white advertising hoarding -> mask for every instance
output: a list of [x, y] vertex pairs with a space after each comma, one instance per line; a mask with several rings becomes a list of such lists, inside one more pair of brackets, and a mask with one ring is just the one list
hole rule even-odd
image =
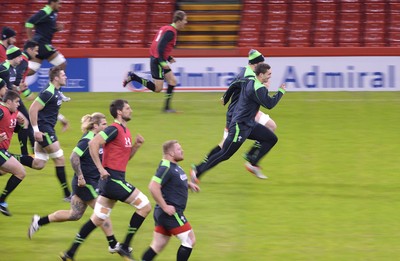
[[[290, 91], [400, 91], [400, 85], [397, 80], [400, 76], [400, 59], [396, 56], [375, 57], [377, 56], [366, 57], [355, 56], [348, 57], [266, 57], [266, 63], [270, 64], [272, 68], [271, 90], [277, 90], [280, 84], [285, 82]], [[177, 62], [171, 65], [178, 81], [177, 91], [224, 91], [235, 76], [248, 62], [246, 58], [182, 58], [176, 57]], [[127, 72], [133, 70], [139, 75], [147, 79], [151, 79], [149, 63], [149, 58], [91, 58], [89, 62], [90, 80], [90, 91], [97, 92], [113, 92], [148, 91], [138, 84], [130, 85], [126, 88], [122, 88], [122, 81]]]

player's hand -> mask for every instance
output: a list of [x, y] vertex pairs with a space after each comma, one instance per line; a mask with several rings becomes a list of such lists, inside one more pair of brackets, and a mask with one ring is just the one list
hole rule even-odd
[[81, 187], [85, 187], [86, 186], [86, 182], [83, 176], [78, 176], [78, 186]]
[[134, 144], [137, 148], [141, 147], [145, 140], [144, 139], [140, 134], [137, 134], [135, 138], [135, 144]]
[[21, 127], [22, 125], [24, 129], [27, 129], [28, 128], [28, 124], [30, 123], [25, 123], [25, 121], [24, 117], [20, 116], [17, 116], [17, 122]]
[[40, 132], [34, 132], [34, 137], [35, 141], [42, 142], [43, 140], [43, 133], [39, 131]]
[[200, 192], [200, 188], [197, 184], [190, 182], [188, 182], [188, 186], [191, 191], [196, 192]]
[[286, 91], [286, 84], [284, 83], [282, 83], [280, 87], [282, 89]]
[[110, 175], [107, 171], [107, 169], [106, 171], [103, 167], [103, 169], [99, 170], [100, 174], [100, 178], [104, 180], [105, 179], [107, 179]]
[[176, 61], [174, 57], [170, 56], [171, 58], [167, 61], [172, 64], [173, 63], [177, 62]]
[[61, 121], [62, 125], [62, 132], [65, 132], [69, 127], [69, 123], [66, 119]]
[[2, 132], [1, 134], [0, 132], [0, 142], [1, 142], [8, 139], [7, 136], [6, 132]]
[[167, 205], [167, 206], [163, 208], [163, 211], [169, 215], [171, 216], [175, 214], [176, 212], [176, 211], [175, 207], [171, 205]]

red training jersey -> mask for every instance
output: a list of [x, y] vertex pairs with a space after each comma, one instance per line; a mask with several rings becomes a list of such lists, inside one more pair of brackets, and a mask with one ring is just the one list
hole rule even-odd
[[7, 49], [0, 41], [0, 63], [4, 62], [7, 58], [6, 53], [6, 49]]
[[162, 59], [167, 60], [169, 56], [170, 56], [173, 49], [176, 44], [177, 32], [176, 28], [171, 25], [167, 25], [160, 28], [160, 29], [155, 36], [152, 42], [150, 49], [150, 55], [151, 55], [156, 58], [159, 58], [158, 45], [163, 36], [167, 31], [171, 31], [175, 34], [173, 40], [169, 41], [164, 50]]
[[3, 112], [3, 116], [1, 120], [0, 121], [0, 133], [1, 133], [5, 132], [7, 135], [7, 139], [1, 142], [0, 143], [0, 149], [8, 149], [10, 145], [14, 130], [16, 126], [17, 122], [17, 117], [18, 111], [11, 113], [7, 107], [2, 104], [0, 104], [0, 108]]
[[111, 141], [106, 143], [103, 148], [103, 156], [102, 161], [103, 167], [107, 167], [113, 170], [125, 172], [129, 160], [133, 145], [132, 142], [131, 134], [128, 128], [125, 128], [120, 124], [114, 122], [114, 123], [110, 125], [116, 127], [118, 131], [117, 137]]

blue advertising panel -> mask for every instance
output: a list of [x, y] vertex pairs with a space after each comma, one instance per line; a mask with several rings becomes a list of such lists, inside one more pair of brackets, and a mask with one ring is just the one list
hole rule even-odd
[[[67, 85], [62, 87], [63, 92], [89, 92], [89, 76], [88, 71], [89, 71], [87, 58], [67, 58], [67, 65], [66, 69], [67, 81]], [[48, 75], [49, 69], [54, 66], [46, 61], [44, 61], [41, 67], [36, 74], [27, 78], [27, 82], [30, 89], [34, 92], [38, 92], [48, 85], [49, 80]]]

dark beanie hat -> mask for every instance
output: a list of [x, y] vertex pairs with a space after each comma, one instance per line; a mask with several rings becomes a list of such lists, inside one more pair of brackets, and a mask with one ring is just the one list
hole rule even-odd
[[7, 60], [11, 60], [21, 55], [22, 53], [18, 47], [14, 46], [9, 46], [9, 47], [6, 52], [7, 58]]
[[262, 54], [256, 50], [255, 49], [251, 49], [249, 52], [249, 64], [256, 64], [264, 61], [264, 58]]
[[2, 40], [4, 40], [12, 37], [16, 35], [16, 32], [12, 29], [8, 27], [3, 27], [2, 32]]

